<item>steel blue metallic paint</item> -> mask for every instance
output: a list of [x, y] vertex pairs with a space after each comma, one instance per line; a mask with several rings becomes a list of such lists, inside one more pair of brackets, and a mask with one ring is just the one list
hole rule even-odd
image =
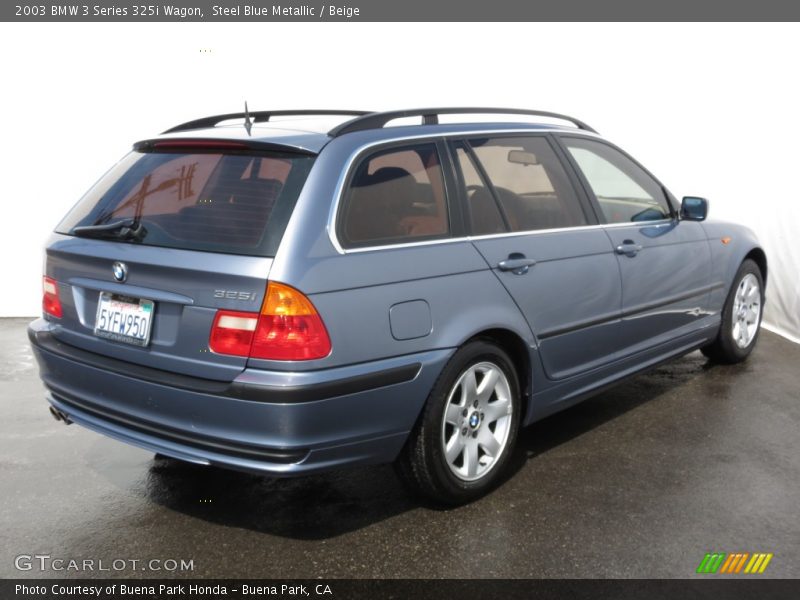
[[[343, 251], [335, 235], [338, 201], [349, 172], [359, 157], [385, 144], [422, 139], [437, 141], [472, 134], [568, 132], [594, 138], [594, 134], [553, 126], [500, 123], [390, 127], [350, 133], [335, 138], [286, 126], [254, 125], [252, 138], [319, 153], [292, 213], [274, 259], [151, 247], [53, 234], [47, 244], [46, 275], [58, 281], [64, 317], [39, 319], [30, 325], [29, 333], [50, 403], [79, 424], [134, 445], [196, 463], [288, 476], [348, 465], [391, 461], [397, 456], [449, 358], [470, 339], [491, 334], [499, 342], [515, 341], [505, 349], [514, 356], [524, 388], [524, 425], [565, 408], [631, 374], [710, 342], [718, 331], [722, 307], [738, 266], [749, 253], [761, 250], [751, 230], [725, 222], [672, 220], [609, 226], [594, 218], [585, 227], [472, 237], [464, 233], [437, 242]], [[333, 346], [326, 358], [295, 362], [254, 359], [211, 353], [208, 348], [209, 331], [217, 310], [259, 311], [268, 279], [292, 286], [307, 295], [323, 319]], [[103, 290], [156, 301], [151, 345], [147, 349], [113, 342], [92, 335], [99, 291]], [[321, 385], [414, 364], [422, 365], [413, 380], [302, 403], [269, 401], [268, 389]], [[103, 369], [49, 351], [36, 341], [43, 332], [77, 349], [165, 372], [162, 384]], [[266, 390], [263, 403], [169, 385], [169, 377], [187, 377], [221, 385], [236, 383]], [[236, 139], [244, 130], [220, 127], [210, 130], [167, 134], [164, 138]], [[536, 261], [525, 273], [502, 270], [497, 265], [515, 252]], [[257, 449], [302, 456], [293, 463], [255, 457]], [[114, 281], [113, 262], [124, 261], [130, 270], [124, 283]], [[218, 289], [243, 291], [245, 300], [214, 296]], [[446, 191], [451, 208], [463, 200], [451, 184]], [[629, 242], [641, 249], [629, 255], [617, 252], [615, 247]]]

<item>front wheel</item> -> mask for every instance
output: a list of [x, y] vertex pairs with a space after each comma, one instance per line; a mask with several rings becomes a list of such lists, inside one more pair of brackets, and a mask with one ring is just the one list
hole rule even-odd
[[486, 493], [498, 482], [513, 450], [519, 426], [521, 409], [519, 380], [511, 359], [504, 350], [489, 341], [476, 340], [460, 348], [449, 361], [433, 388], [421, 417], [398, 460], [398, 470], [402, 479], [416, 491], [437, 502], [445, 504], [462, 504], [475, 499]]
[[710, 344], [700, 349], [704, 355], [717, 362], [731, 364], [741, 362], [747, 358], [755, 346], [759, 334], [764, 298], [763, 277], [759, 267], [754, 261], [747, 259], [740, 266], [723, 308], [720, 329], [716, 339]]

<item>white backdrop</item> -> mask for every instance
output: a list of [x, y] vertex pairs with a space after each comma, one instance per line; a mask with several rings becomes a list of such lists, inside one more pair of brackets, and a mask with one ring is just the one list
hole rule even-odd
[[191, 118], [241, 110], [245, 98], [252, 109], [311, 108], [387, 109], [431, 105], [468, 105], [536, 108], [575, 115], [630, 152], [662, 179], [676, 196], [701, 195], [711, 199], [711, 215], [749, 224], [760, 236], [771, 264], [765, 325], [800, 342], [800, 194], [797, 180], [800, 89], [795, 60], [800, 54], [800, 26], [793, 24], [356, 24], [352, 23], [240, 24], [2, 24], [0, 30], [1, 117], [0, 162], [5, 195], [0, 243], [3, 259], [0, 316], [27, 316], [39, 313], [43, 240], [84, 191], [135, 142]]

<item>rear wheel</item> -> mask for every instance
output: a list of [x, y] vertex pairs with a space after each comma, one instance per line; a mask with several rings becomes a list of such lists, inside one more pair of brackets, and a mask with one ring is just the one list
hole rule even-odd
[[710, 344], [701, 349], [704, 355], [717, 362], [731, 364], [741, 362], [749, 356], [756, 344], [760, 328], [764, 296], [763, 278], [760, 269], [754, 261], [747, 259], [740, 266], [723, 308], [720, 329], [716, 339]]
[[488, 492], [500, 479], [515, 444], [520, 418], [519, 380], [511, 360], [505, 351], [489, 341], [476, 340], [459, 349], [446, 366], [433, 388], [422, 415], [398, 461], [398, 470], [402, 478], [412, 489], [437, 502], [447, 504], [459, 504], [471, 501]]

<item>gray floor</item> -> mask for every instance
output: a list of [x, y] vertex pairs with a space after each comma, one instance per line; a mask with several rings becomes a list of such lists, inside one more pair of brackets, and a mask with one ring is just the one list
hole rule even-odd
[[[800, 347], [765, 331], [750, 362], [736, 367], [709, 366], [698, 352], [675, 361], [523, 431], [515, 473], [503, 487], [485, 499], [457, 510], [441, 511], [419, 505], [402, 490], [389, 467], [368, 468], [295, 480], [272, 480], [160, 459], [75, 426], [65, 427], [50, 418], [24, 332], [26, 320], [0, 320], [0, 385], [4, 419], [0, 428], [0, 480], [3, 500], [0, 509], [0, 576], [79, 576], [75, 572], [18, 573], [13, 564], [16, 555], [40, 553], [62, 558], [119, 559], [193, 559], [195, 577], [690, 577], [707, 551], [773, 552], [775, 556], [764, 576], [800, 578]], [[103, 576], [161, 576], [127, 571], [97, 573]]]

